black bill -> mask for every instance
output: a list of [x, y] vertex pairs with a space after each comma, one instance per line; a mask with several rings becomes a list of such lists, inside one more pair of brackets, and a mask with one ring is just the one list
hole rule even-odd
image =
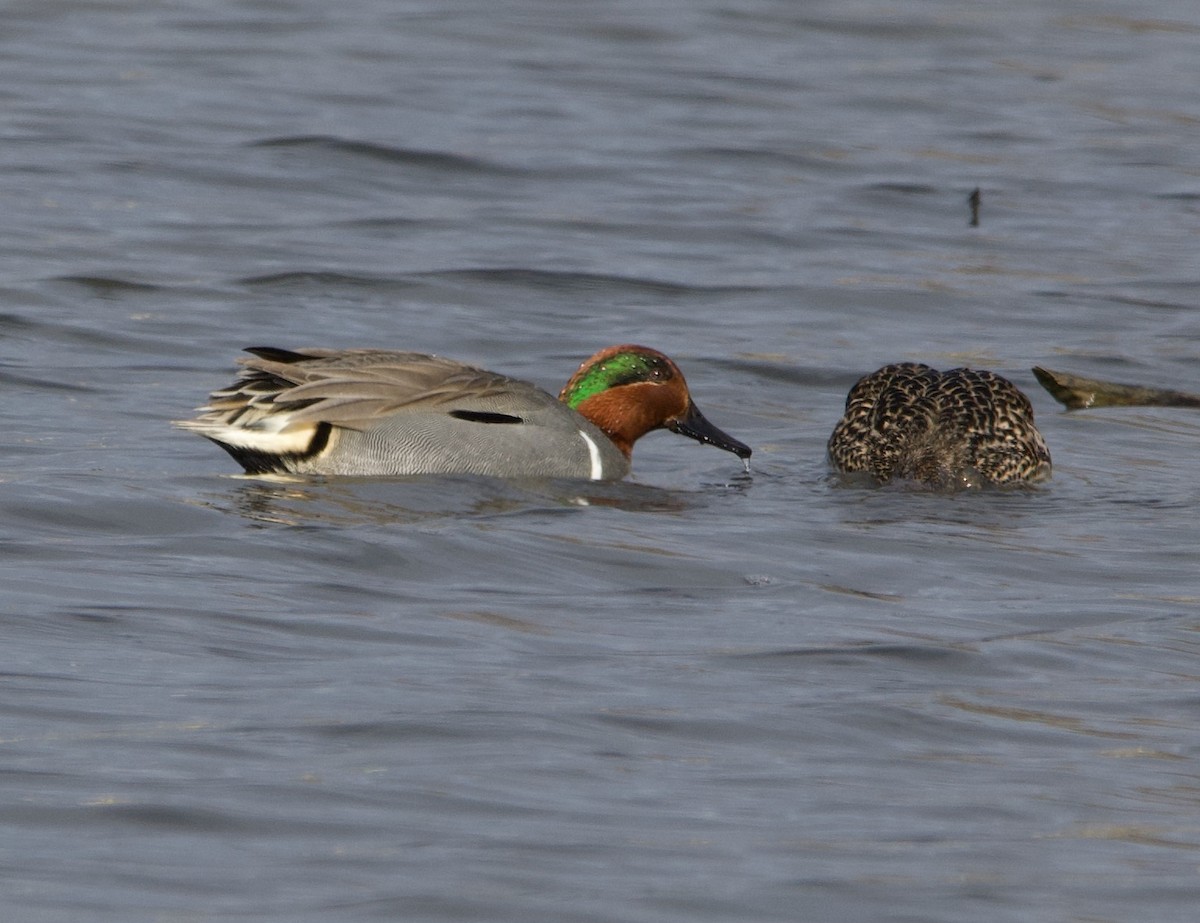
[[733, 453], [743, 460], [749, 458], [752, 453], [751, 448], [730, 436], [709, 422], [693, 403], [689, 403], [688, 410], [682, 418], [670, 421], [666, 425], [671, 431]]

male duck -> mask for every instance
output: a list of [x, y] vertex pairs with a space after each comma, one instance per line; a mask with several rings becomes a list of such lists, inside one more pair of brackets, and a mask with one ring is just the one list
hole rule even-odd
[[374, 349], [357, 350], [250, 348], [234, 383], [214, 393], [196, 419], [176, 423], [219, 444], [250, 473], [349, 475], [472, 474], [500, 477], [555, 477], [615, 480], [628, 474], [633, 443], [651, 430], [665, 428], [748, 459], [752, 449], [710, 424], [693, 403], [683, 376], [676, 364], [661, 352], [635, 344], [604, 348], [582, 364], [556, 399], [532, 384], [434, 355]]
[[921, 363], [890, 364], [860, 379], [849, 392], [844, 415], [828, 440], [828, 456], [836, 469], [845, 473], [866, 473], [882, 484], [895, 479], [910, 479], [935, 488], [947, 488], [1013, 484], [1043, 480], [1051, 475], [1051, 459], [1045, 443], [1034, 423], [1032, 407], [1027, 397], [1008, 380], [989, 371], [961, 368], [940, 372]]

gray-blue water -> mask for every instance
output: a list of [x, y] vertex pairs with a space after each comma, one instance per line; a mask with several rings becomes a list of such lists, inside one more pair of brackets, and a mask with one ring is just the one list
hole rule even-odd
[[[1157, 408], [1062, 413], [1028, 371], [1034, 363], [1096, 377], [1200, 391], [1200, 9], [1176, 0], [602, 2], [51, 2], [8, 2], [0, 20], [0, 373], [5, 451], [0, 458], [0, 915], [7, 921], [570, 921], [574, 923], [1194, 921], [1200, 901], [1200, 598], [1196, 412]], [[228, 379], [241, 346], [380, 346], [444, 353], [556, 388], [597, 347], [631, 341], [657, 346], [678, 360], [709, 419], [756, 448], [749, 477], [734, 457], [661, 432], [639, 443], [631, 480], [609, 486], [444, 479], [272, 482], [240, 478], [219, 448], [169, 427]], [[858, 374], [899, 359], [997, 369], [1030, 393], [1057, 469], [1043, 490], [957, 494], [840, 488], [828, 479], [823, 445]], [[969, 228], [968, 194], [982, 192], [981, 225]]]

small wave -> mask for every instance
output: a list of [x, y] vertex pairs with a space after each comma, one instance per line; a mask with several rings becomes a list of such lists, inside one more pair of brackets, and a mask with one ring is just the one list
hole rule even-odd
[[524, 288], [547, 289], [576, 293], [602, 289], [661, 296], [690, 297], [707, 294], [758, 291], [758, 288], [743, 286], [700, 286], [655, 279], [582, 272], [544, 270], [520, 267], [440, 270], [419, 274], [421, 278], [460, 281], [481, 281]]
[[493, 175], [521, 174], [525, 172], [519, 168], [500, 164], [478, 158], [445, 152], [393, 147], [379, 143], [350, 140], [328, 135], [303, 135], [263, 139], [247, 144], [252, 148], [279, 148], [307, 150], [368, 159], [389, 163], [457, 173], [466, 172]]
[[131, 293], [145, 293], [158, 292], [162, 290], [162, 286], [115, 277], [80, 275], [66, 275], [53, 278], [49, 281], [71, 284], [86, 288], [93, 293], [102, 297], [108, 297]]
[[782, 167], [790, 170], [801, 169], [818, 171], [827, 170], [832, 166], [840, 166], [845, 158], [834, 153], [830, 147], [810, 152], [715, 146], [698, 147], [678, 149], [675, 154], [684, 159], [729, 161], [744, 165], [750, 163], [771, 167]]
[[800, 658], [824, 661], [831, 664], [843, 664], [859, 660], [899, 661], [920, 664], [940, 663], [945, 664], [962, 664], [968, 661], [974, 662], [979, 655], [968, 646], [960, 644], [956, 645], [905, 643], [853, 643], [844, 645], [827, 645], [804, 648], [786, 648], [722, 655], [737, 660], [766, 661]]
[[412, 284], [393, 276], [344, 273], [329, 271], [313, 271], [295, 270], [243, 277], [237, 280], [238, 284], [251, 287], [275, 287], [279, 288], [300, 287], [362, 287], [379, 289], [384, 288], [409, 288]]
[[85, 393], [98, 393], [100, 389], [75, 383], [64, 381], [54, 377], [40, 377], [20, 375], [8, 371], [0, 370], [0, 384], [11, 386], [80, 394]]

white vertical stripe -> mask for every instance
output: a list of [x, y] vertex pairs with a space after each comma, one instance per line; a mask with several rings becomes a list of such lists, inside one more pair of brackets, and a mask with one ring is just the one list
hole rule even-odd
[[590, 479], [594, 480], [599, 480], [603, 479], [603, 466], [599, 449], [594, 440], [585, 432], [581, 430], [579, 434], [585, 442], [588, 448], [591, 465]]

